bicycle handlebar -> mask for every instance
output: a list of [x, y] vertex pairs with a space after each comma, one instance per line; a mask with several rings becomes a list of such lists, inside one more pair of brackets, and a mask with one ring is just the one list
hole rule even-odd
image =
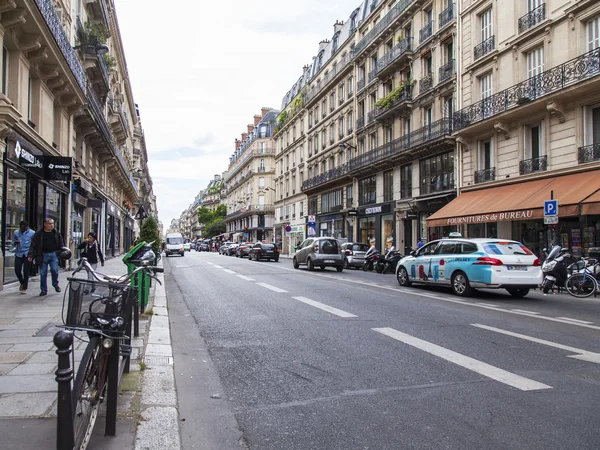
[[156, 280], [161, 285], [163, 284], [158, 278], [153, 275], [156, 273], [160, 273], [164, 272], [164, 269], [160, 267], [146, 265], [142, 265], [133, 270], [130, 274], [119, 276], [110, 276], [96, 272], [84, 256], [78, 262], [78, 268], [71, 274], [74, 275], [84, 269], [85, 269], [87, 273], [92, 275], [95, 280], [104, 282], [115, 283], [121, 285], [127, 284], [138, 272], [143, 271], [147, 272], [147, 275]]

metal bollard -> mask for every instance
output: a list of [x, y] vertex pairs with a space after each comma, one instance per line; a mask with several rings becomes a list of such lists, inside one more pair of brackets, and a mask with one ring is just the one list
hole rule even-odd
[[55, 334], [53, 341], [57, 348], [56, 352], [58, 356], [58, 368], [55, 373], [58, 386], [57, 417], [57, 450], [72, 450], [74, 446], [73, 413], [71, 394], [71, 381], [73, 378], [73, 368], [70, 367], [70, 360], [71, 348], [73, 340], [73, 334], [65, 330], [61, 330]]

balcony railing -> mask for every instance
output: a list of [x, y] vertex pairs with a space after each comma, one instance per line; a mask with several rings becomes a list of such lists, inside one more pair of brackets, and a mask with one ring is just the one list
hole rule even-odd
[[419, 94], [421, 94], [433, 88], [433, 74], [430, 73], [419, 80]]
[[422, 43], [430, 37], [432, 36], [433, 32], [433, 21], [431, 21], [423, 27], [420, 31], [420, 43]]
[[319, 85], [315, 86], [309, 91], [307, 93], [304, 100], [306, 104], [311, 100], [328, 85], [331, 80], [332, 80], [346, 68], [350, 63], [353, 59], [352, 53], [348, 53], [334, 66], [331, 69], [321, 80]]
[[450, 22], [455, 18], [454, 13], [454, 4], [452, 4], [444, 10], [439, 14], [440, 29]]
[[600, 75], [600, 47], [548, 70], [487, 98], [464, 108], [454, 113], [453, 117], [454, 123], [454, 130], [465, 128], [471, 124], [493, 116], [531, 101], [576, 84], [580, 82]]
[[491, 168], [479, 170], [474, 173], [474, 179], [476, 184], [484, 182], [493, 181], [495, 180], [495, 167], [491, 167]]
[[441, 67], [440, 66], [439, 73], [439, 83], [440, 83], [450, 78], [454, 75], [455, 71], [455, 60], [452, 60]]
[[101, 134], [108, 146], [108, 147], [112, 149], [116, 147], [115, 141], [105, 117], [94, 92], [92, 89], [86, 91], [87, 101], [92, 113], [92, 115], [98, 127]]
[[366, 84], [365, 82], [365, 78], [360, 78], [362, 79], [358, 79], [357, 84], [357, 92], [359, 92], [364, 88]]
[[366, 123], [368, 124], [373, 122], [378, 114], [379, 113], [379, 109], [375, 108], [373, 110], [369, 111], [367, 115], [367, 119]]
[[363, 168], [391, 157], [406, 152], [412, 148], [438, 138], [450, 135], [452, 131], [452, 120], [449, 118], [444, 118], [385, 144], [363, 154], [351, 159], [350, 162], [311, 178], [302, 183], [302, 190], [306, 190], [345, 176], [349, 176], [352, 171]]
[[518, 24], [519, 33], [523, 32], [537, 24], [545, 19], [545, 2], [538, 7], [534, 9], [527, 14], [523, 16], [519, 19]]
[[377, 72], [379, 73], [403, 55], [407, 53], [412, 51], [412, 37], [407, 37], [399, 42], [388, 52], [380, 59], [378, 60], [377, 67]]
[[376, 108], [376, 118], [382, 118], [389, 115], [392, 112], [398, 109], [402, 105], [412, 101], [412, 86], [407, 84], [404, 88], [398, 98], [390, 103], [387, 107], [383, 108]]
[[495, 36], [491, 36], [479, 44], [474, 48], [474, 59], [478, 59], [488, 53], [492, 51], [495, 47]]
[[364, 127], [365, 123], [365, 116], [358, 118], [356, 122], [356, 129], [357, 131], [362, 129]]
[[354, 56], [356, 56], [366, 48], [386, 29], [390, 26], [390, 24], [400, 16], [415, 0], [400, 0], [370, 31], [364, 36], [354, 48]]
[[547, 156], [545, 155], [538, 158], [534, 158], [521, 161], [519, 164], [519, 171], [520, 175], [530, 174], [531, 173], [545, 171], [547, 170]]
[[368, 82], [370, 83], [376, 78], [377, 70], [377, 63], [376, 63], [374, 68], [368, 73]]
[[86, 93], [86, 79], [84, 70], [63, 28], [60, 20], [57, 16], [52, 0], [34, 0], [41, 13], [54, 38], [82, 91]]
[[600, 161], [600, 143], [596, 143], [588, 146], [578, 148], [578, 163], [581, 164], [588, 163], [596, 161]]
[[264, 204], [257, 204], [253, 205], [250, 205], [242, 207], [234, 212], [225, 216], [224, 219], [228, 220], [260, 213], [274, 213], [275, 209], [274, 205]]

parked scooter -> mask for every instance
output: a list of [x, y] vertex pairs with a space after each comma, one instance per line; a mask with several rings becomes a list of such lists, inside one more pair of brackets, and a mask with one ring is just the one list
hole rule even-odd
[[390, 273], [394, 273], [396, 266], [398, 262], [403, 256], [397, 251], [393, 245], [388, 251], [383, 258], [379, 258], [375, 267], [376, 272], [385, 274]]
[[363, 267], [362, 266], [363, 271], [369, 271], [374, 269], [377, 262], [381, 257], [381, 253], [375, 246], [371, 246], [367, 252], [365, 253]]
[[548, 293], [552, 289], [556, 286], [560, 289], [565, 287], [566, 278], [568, 278], [567, 267], [571, 265], [575, 260], [569, 253], [567, 249], [557, 244], [552, 247], [552, 249], [542, 265], [542, 271], [544, 278], [541, 286], [544, 294]]

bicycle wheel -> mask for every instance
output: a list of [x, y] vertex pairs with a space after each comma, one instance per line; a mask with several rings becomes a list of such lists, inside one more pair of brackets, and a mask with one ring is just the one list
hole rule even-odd
[[[91, 437], [106, 384], [106, 378], [103, 374], [104, 364], [103, 352], [101, 344], [101, 337], [97, 336], [92, 336], [85, 350], [79, 365], [73, 388], [72, 396], [73, 408], [73, 422], [75, 449], [85, 450]], [[100, 387], [101, 379], [103, 385]]]
[[585, 298], [590, 296], [594, 293], [596, 289], [596, 285], [595, 281], [590, 274], [577, 273], [570, 276], [566, 281], [565, 286], [569, 294], [575, 297], [580, 298]]

